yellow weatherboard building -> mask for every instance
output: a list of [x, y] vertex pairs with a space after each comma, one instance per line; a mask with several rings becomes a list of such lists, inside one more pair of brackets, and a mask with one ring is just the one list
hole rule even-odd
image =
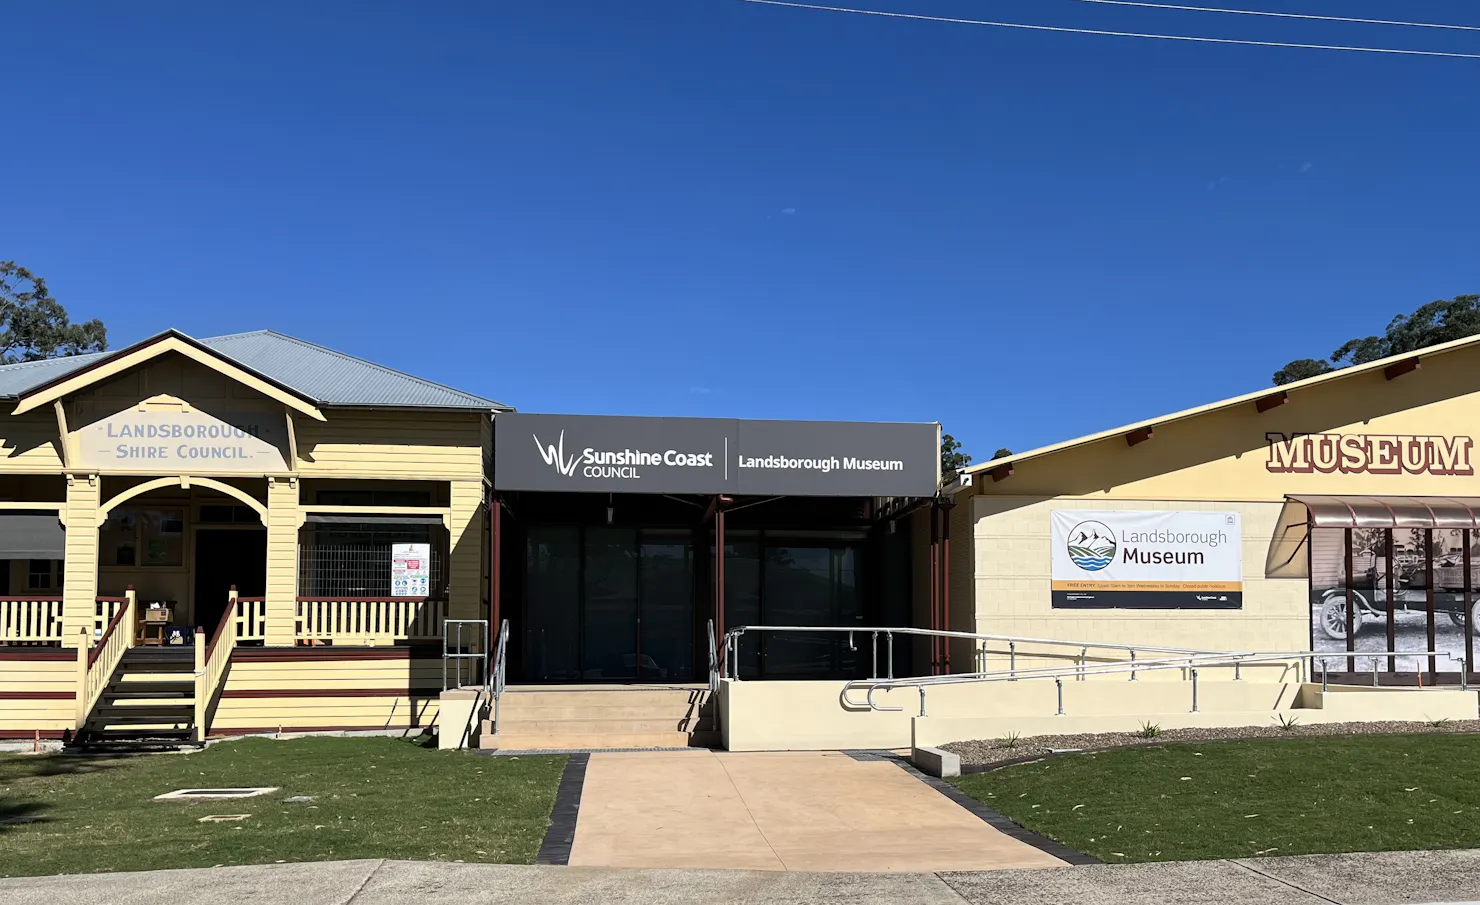
[[[433, 722], [442, 685], [443, 620], [487, 618], [485, 464], [491, 454], [491, 415], [505, 406], [269, 331], [196, 340], [172, 330], [117, 352], [0, 366], [0, 394], [12, 400], [0, 423], [0, 515], [7, 567], [0, 578], [0, 737], [59, 737], [83, 730], [99, 740], [143, 733], [170, 739], [222, 733], [332, 729], [412, 729]], [[391, 555], [401, 544], [414, 555], [415, 594], [393, 588]]]

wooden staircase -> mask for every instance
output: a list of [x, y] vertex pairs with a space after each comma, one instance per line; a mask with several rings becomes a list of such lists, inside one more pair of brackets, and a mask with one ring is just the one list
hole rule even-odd
[[640, 748], [718, 747], [720, 739], [707, 686], [638, 686], [536, 686], [508, 687], [500, 698], [498, 734], [494, 736], [490, 720], [483, 720], [479, 748], [505, 751]]
[[136, 749], [182, 746], [195, 743], [195, 694], [196, 690], [194, 652], [189, 646], [132, 647], [125, 652], [73, 744], [85, 749], [111, 748]]

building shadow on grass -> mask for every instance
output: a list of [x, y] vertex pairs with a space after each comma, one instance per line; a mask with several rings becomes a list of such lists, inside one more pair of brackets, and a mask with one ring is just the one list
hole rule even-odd
[[0, 758], [0, 801], [0, 835], [30, 825], [49, 822], [44, 813], [52, 806], [41, 800], [31, 800], [26, 797], [25, 782], [29, 780], [68, 776], [81, 776], [104, 772], [120, 766], [126, 760], [115, 755], [97, 756], [69, 754], [19, 755]]

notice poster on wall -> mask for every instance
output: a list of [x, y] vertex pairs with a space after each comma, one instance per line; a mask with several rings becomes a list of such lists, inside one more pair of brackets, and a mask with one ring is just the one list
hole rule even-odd
[[425, 543], [398, 543], [392, 545], [391, 580], [391, 594], [395, 597], [424, 597], [429, 595], [430, 559], [430, 545]]
[[1214, 511], [1125, 511], [1057, 510], [1052, 512], [1052, 607], [1102, 609], [1237, 609], [1242, 607], [1242, 561], [1241, 520], [1238, 512]]

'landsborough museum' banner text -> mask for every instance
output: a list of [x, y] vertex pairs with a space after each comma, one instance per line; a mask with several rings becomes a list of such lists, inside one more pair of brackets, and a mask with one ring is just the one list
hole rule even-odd
[[1194, 609], [1237, 609], [1242, 607], [1242, 558], [1240, 513], [1221, 511], [1121, 511], [1059, 510], [1052, 512], [1052, 607], [1059, 608]]

